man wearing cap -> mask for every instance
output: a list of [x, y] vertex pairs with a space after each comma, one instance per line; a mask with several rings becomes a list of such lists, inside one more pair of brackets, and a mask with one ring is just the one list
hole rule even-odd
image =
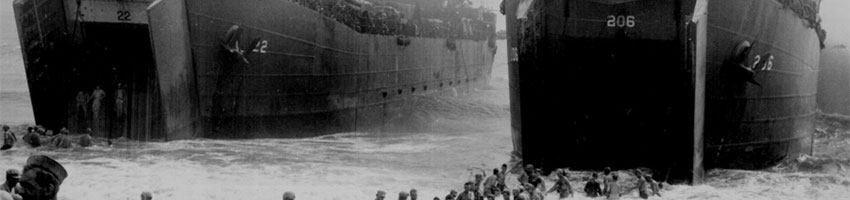
[[293, 192], [288, 191], [283, 194], [283, 200], [295, 200], [295, 196]]
[[10, 194], [10, 196], [14, 199], [21, 199], [21, 197], [17, 194], [20, 190], [20, 185], [19, 187], [18, 183], [20, 179], [20, 173], [18, 170], [14, 169], [10, 169], [6, 171], [6, 182], [1, 185], [0, 186], [0, 190], [4, 191]]
[[19, 193], [24, 200], [55, 200], [61, 184], [67, 176], [67, 172], [61, 164], [54, 160], [44, 155], [35, 155], [29, 157], [23, 169], [20, 182], [21, 188]]
[[384, 191], [380, 190], [379, 190], [376, 195], [376, 200], [384, 200], [386, 193]]

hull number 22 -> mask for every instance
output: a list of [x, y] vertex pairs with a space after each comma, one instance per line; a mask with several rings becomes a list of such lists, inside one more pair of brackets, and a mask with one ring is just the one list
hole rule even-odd
[[631, 28], [635, 26], [635, 17], [630, 15], [628, 16], [621, 15], [617, 16], [613, 15], [609, 15], [608, 17], [607, 15], [607, 27], [627, 27]]

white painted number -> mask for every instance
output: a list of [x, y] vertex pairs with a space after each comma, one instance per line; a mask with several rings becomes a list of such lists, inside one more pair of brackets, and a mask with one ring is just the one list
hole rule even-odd
[[617, 16], [613, 15], [609, 15], [607, 18], [607, 23], [605, 24], [609, 27], [627, 27], [631, 28], [635, 26], [636, 25], [635, 18], [634, 16], [625, 16], [621, 15]]
[[751, 66], [750, 68], [754, 70], [756, 70], [756, 68], [760, 62], [761, 61], [761, 57], [760, 55], [756, 55], [754, 59], [755, 59], [755, 60]]
[[268, 45], [268, 41], [267, 40], [263, 40], [260, 42], [258, 42], [256, 46], [253, 50], [253, 52], [266, 53], [266, 49]]
[[767, 54], [763, 56], [766, 57], [765, 61], [760, 67], [759, 65], [761, 62], [762, 57], [761, 55], [757, 55], [754, 57], [754, 61], [751, 67], [752, 70], [767, 71], [771, 71], [772, 69], [773, 64], [774, 56], [770, 54]]
[[774, 56], [770, 55], [768, 58], [768, 60], [766, 64], [765, 65], [764, 70], [768, 71], [772, 70], [772, 68]]

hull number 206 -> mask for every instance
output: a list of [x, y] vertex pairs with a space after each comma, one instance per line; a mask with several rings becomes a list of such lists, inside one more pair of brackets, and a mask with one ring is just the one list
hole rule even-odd
[[620, 15], [616, 16], [614, 15], [611, 15], [607, 16], [607, 27], [628, 27], [630, 28], [635, 26], [635, 17], [630, 15], [628, 16]]

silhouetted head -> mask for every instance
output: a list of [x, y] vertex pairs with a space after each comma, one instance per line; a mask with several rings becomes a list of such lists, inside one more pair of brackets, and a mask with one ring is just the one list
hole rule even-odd
[[495, 168], [494, 167], [493, 172], [494, 176], [495, 174], [499, 174], [499, 169]]
[[378, 192], [377, 190], [376, 199], [377, 200], [383, 200], [385, 198], [386, 192], [385, 192], [381, 190], [379, 190]]
[[289, 191], [288, 191], [283, 194], [283, 200], [295, 200], [296, 197], [294, 193]]
[[398, 200], [406, 200], [408, 196], [409, 196], [407, 192], [403, 191], [398, 193], [400, 194], [399, 195]]
[[467, 181], [464, 185], [464, 189], [467, 191], [472, 191], [473, 189], [473, 185], [474, 183], [470, 181], [468, 183]]
[[3, 131], [7, 131], [11, 128], [7, 125], [5, 125], [1, 128], [3, 128]]
[[611, 169], [610, 167], [606, 167], [603, 169], [603, 173], [606, 175], [609, 175], [611, 173]]
[[418, 196], [417, 191], [416, 189], [411, 189], [409, 193], [410, 197], [411, 200], [416, 200]]
[[619, 180], [618, 179], [618, 177], [617, 173], [615, 173], [612, 175], [612, 179], [615, 181]]
[[12, 186], [17, 185], [21, 177], [21, 176], [20, 172], [16, 169], [10, 169], [6, 171], [6, 181], [7, 185], [11, 185]]
[[141, 200], [152, 200], [152, 194], [149, 192], [145, 192], [141, 193]]

